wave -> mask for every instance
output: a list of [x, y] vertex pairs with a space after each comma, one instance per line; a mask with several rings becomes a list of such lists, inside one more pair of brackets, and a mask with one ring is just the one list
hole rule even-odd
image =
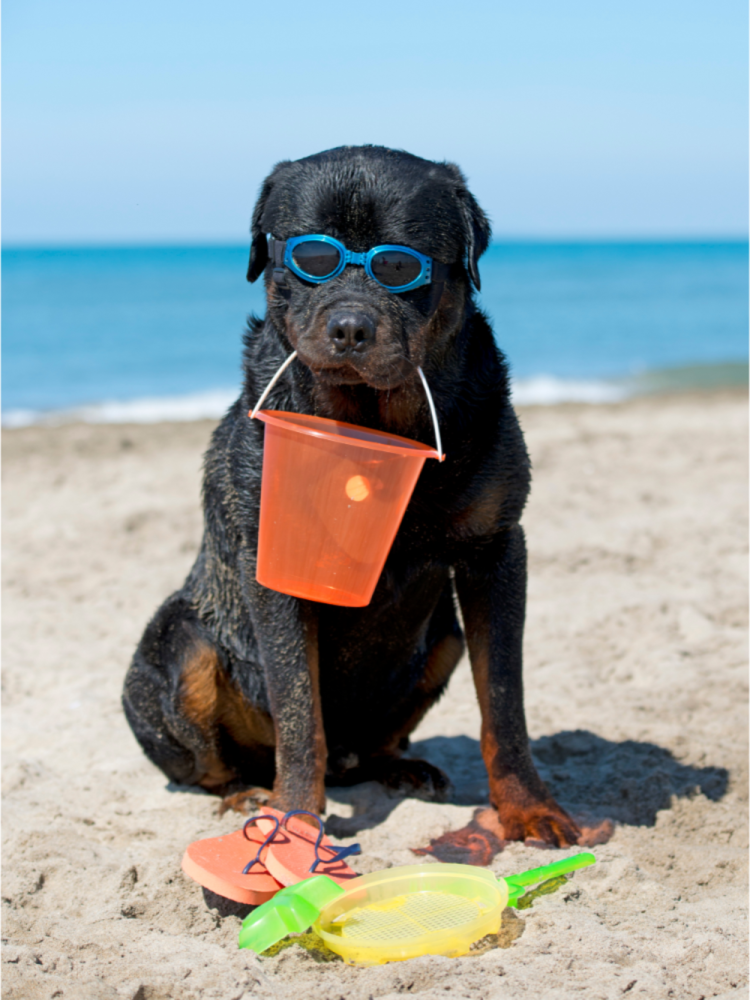
[[92, 423], [137, 423], [186, 422], [204, 419], [220, 419], [237, 398], [240, 392], [236, 389], [217, 389], [185, 395], [161, 397], [147, 397], [124, 401], [110, 401], [59, 410], [47, 410], [15, 409], [2, 413], [2, 426], [14, 428], [39, 424], [54, 425], [77, 422]]
[[[735, 387], [746, 387], [748, 383], [748, 362], [729, 362], [717, 364], [697, 365], [643, 372], [626, 378], [612, 379], [567, 379], [549, 375], [541, 375], [512, 381], [512, 403], [522, 406], [568, 403], [601, 404], [618, 402], [634, 396], [667, 392]], [[13, 409], [2, 413], [2, 425], [8, 429], [34, 425], [56, 425], [75, 422], [124, 424], [132, 423], [184, 422], [205, 419], [220, 419], [239, 396], [239, 389], [224, 388], [177, 396], [139, 398], [125, 401], [107, 401], [83, 406], [54, 410]]]
[[634, 393], [623, 383], [601, 380], [571, 380], [548, 375], [540, 375], [530, 378], [513, 381], [511, 387], [512, 402], [516, 405], [549, 405], [566, 402], [577, 402], [593, 404], [617, 402]]
[[[2, 425], [8, 429], [34, 425], [57, 425], [76, 422], [97, 424], [106, 423], [122, 424], [130, 423], [184, 422], [205, 419], [220, 419], [237, 398], [238, 390], [216, 390], [180, 396], [139, 398], [127, 401], [109, 401], [72, 408], [46, 411], [27, 409], [15, 409], [2, 413]], [[546, 405], [563, 402], [607, 403], [624, 398], [620, 387], [608, 382], [568, 380], [547, 376], [515, 381], [512, 387], [513, 402], [518, 405]]]

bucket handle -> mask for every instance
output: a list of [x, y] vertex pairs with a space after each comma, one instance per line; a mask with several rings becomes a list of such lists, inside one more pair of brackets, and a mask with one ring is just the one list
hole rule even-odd
[[[426, 394], [429, 409], [433, 424], [437, 452], [441, 463], [445, 458], [442, 448], [442, 442], [436, 410], [429, 386], [421, 367], [416, 367]], [[276, 372], [264, 390], [250, 414], [250, 419], [254, 419], [273, 388], [283, 373], [297, 356], [296, 350], [289, 355]]]

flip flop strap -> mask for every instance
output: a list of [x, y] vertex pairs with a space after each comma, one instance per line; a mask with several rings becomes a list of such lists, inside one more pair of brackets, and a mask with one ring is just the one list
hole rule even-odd
[[334, 852], [328, 859], [322, 859], [318, 851], [324, 834], [322, 818], [318, 815], [306, 810], [291, 810], [282, 818], [281, 827], [285, 829], [288, 819], [296, 815], [305, 815], [315, 819], [318, 824], [318, 835], [314, 846], [315, 860], [308, 870], [312, 874], [319, 863], [331, 863], [339, 861], [349, 856], [361, 854], [361, 848], [359, 844], [355, 844], [340, 848], [327, 847], [326, 850]]
[[254, 859], [247, 864], [242, 870], [242, 874], [249, 874], [251, 868], [257, 863], [264, 864], [261, 860], [261, 853], [266, 846], [272, 841], [279, 828], [279, 822], [276, 817], [268, 814], [261, 814], [247, 820], [243, 826], [243, 834], [248, 841], [251, 839], [247, 836], [247, 827], [259, 819], [268, 819], [273, 821], [275, 825], [270, 834], [268, 834], [260, 846]]

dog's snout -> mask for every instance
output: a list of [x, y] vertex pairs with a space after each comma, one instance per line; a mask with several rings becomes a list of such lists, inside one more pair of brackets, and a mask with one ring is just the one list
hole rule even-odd
[[362, 354], [375, 342], [375, 322], [367, 313], [357, 310], [336, 311], [330, 318], [327, 325], [328, 336], [334, 347], [337, 354], [350, 353]]

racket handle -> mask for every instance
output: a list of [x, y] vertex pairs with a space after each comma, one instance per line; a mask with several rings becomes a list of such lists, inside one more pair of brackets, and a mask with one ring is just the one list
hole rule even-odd
[[504, 878], [510, 887], [522, 887], [536, 884], [547, 879], [579, 869], [595, 863], [596, 859], [594, 855], [588, 852], [583, 852], [559, 861]]

